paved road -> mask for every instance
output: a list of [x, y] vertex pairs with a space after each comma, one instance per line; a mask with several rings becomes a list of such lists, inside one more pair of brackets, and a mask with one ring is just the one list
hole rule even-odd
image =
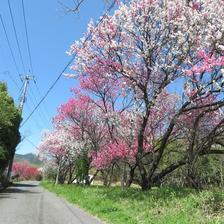
[[86, 213], [62, 199], [47, 191], [38, 185], [38, 182], [21, 182], [23, 183], [16, 184], [0, 194], [0, 224], [101, 224], [101, 222], [95, 218]]

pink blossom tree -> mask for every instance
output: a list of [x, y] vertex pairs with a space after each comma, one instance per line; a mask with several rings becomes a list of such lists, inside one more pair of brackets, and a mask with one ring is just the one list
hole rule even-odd
[[[104, 122], [103, 115], [97, 105], [93, 103], [89, 96], [87, 96], [76, 90], [73, 90], [75, 93], [74, 97], [60, 107], [58, 111], [58, 115], [54, 119], [54, 123], [56, 127], [65, 128], [67, 127], [72, 137], [74, 142], [76, 143], [77, 159], [79, 159], [79, 166], [77, 166], [77, 171], [81, 167], [86, 168], [81, 170], [78, 176], [79, 176], [81, 181], [85, 180], [86, 184], [91, 183], [92, 179], [90, 180], [88, 179], [89, 171], [91, 167], [92, 156], [93, 152], [98, 151], [101, 146], [108, 143], [108, 139], [107, 137], [108, 133]], [[85, 163], [83, 165], [82, 161]]]
[[[90, 94], [92, 101], [102, 109], [109, 103], [108, 107], [109, 111], [103, 111], [107, 115], [110, 110], [111, 115], [108, 121], [115, 116], [117, 120], [122, 119], [123, 111], [134, 115], [135, 134], [130, 146], [125, 140], [126, 136], [119, 133], [122, 122], [112, 125], [113, 130], [112, 134], [116, 133], [112, 139], [112, 143], [102, 147], [102, 154], [97, 153], [93, 163], [100, 166], [113, 160], [108, 157], [108, 153], [117, 157], [128, 159], [127, 152], [134, 152], [134, 159], [130, 158], [134, 162], [139, 174], [138, 182], [144, 190], [149, 189], [153, 184], [179, 167], [187, 163], [191, 163], [191, 159], [184, 154], [183, 158], [170, 164], [166, 168], [160, 169], [161, 160], [168, 146], [181, 132], [179, 122], [183, 117], [191, 118], [190, 113], [202, 114], [194, 119], [194, 124], [198, 119], [203, 124], [206, 116], [210, 117], [213, 113], [217, 113], [217, 119], [206, 132], [208, 147], [204, 147], [205, 142], [200, 141], [199, 151], [198, 155], [212, 153], [212, 148], [217, 142], [213, 136], [220, 137], [223, 133], [223, 118], [220, 114], [220, 109], [224, 107], [223, 94], [224, 83], [223, 79], [224, 53], [223, 37], [224, 27], [223, 21], [224, 11], [224, 4], [223, 0], [209, 1], [202, 1], [170, 0], [166, 1], [156, 0], [134, 0], [127, 4], [121, 4], [112, 16], [108, 15], [98, 26], [94, 27], [93, 23], [89, 23], [87, 35], [92, 36], [86, 41], [81, 40], [71, 46], [70, 54], [78, 54], [72, 68], [79, 79], [84, 90], [93, 93], [100, 98], [99, 102]], [[114, 93], [118, 94], [117, 103], [128, 100], [131, 104], [122, 111], [105, 96], [111, 95], [114, 100]], [[179, 85], [186, 86], [175, 95], [170, 92]], [[123, 127], [130, 130], [127, 122]], [[115, 146], [118, 138], [120, 142], [119, 146]], [[102, 97], [102, 92], [110, 93]], [[183, 118], [183, 126], [187, 124]]]
[[75, 165], [75, 159], [78, 153], [79, 153], [77, 147], [77, 143], [73, 138], [69, 129], [65, 127], [63, 128], [60, 127], [52, 131], [48, 131], [43, 134], [41, 142], [38, 148], [40, 157], [43, 159], [46, 164], [51, 163], [55, 164], [57, 170], [56, 172], [57, 176], [56, 174], [55, 184], [59, 183], [58, 182], [62, 183], [64, 182], [67, 175], [69, 172], [69, 179], [73, 178], [72, 177], [72, 175]]

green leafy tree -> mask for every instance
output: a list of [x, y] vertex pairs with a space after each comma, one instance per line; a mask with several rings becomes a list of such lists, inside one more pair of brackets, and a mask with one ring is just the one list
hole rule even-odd
[[19, 128], [21, 120], [21, 114], [20, 110], [16, 107], [12, 98], [8, 94], [6, 85], [4, 83], [0, 83], [0, 178], [2, 178], [3, 173], [6, 168], [12, 160], [14, 156], [16, 147], [20, 141], [21, 135], [20, 137]]

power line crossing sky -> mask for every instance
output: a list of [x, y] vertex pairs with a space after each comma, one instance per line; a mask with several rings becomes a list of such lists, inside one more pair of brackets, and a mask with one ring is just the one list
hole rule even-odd
[[[1, 0], [0, 13], [2, 16], [6, 30], [15, 58], [18, 69], [16, 67], [9, 49], [2, 25], [0, 23], [0, 80], [7, 82], [10, 93], [18, 104], [19, 89], [15, 84], [22, 86], [18, 72], [24, 74], [23, 63], [27, 74], [33, 73], [36, 77], [36, 83], [30, 82], [29, 90], [31, 89], [25, 106], [23, 116], [25, 120], [36, 103], [44, 94], [66, 64], [70, 57], [65, 53], [73, 42], [81, 37], [86, 30], [87, 24], [92, 17], [96, 22], [106, 9], [102, 0], [86, 0], [81, 9], [79, 15], [70, 14], [66, 14], [64, 10], [57, 0], [40, 1], [30, 0], [10, 0], [10, 4], [12, 15], [9, 8], [8, 0]], [[22, 135], [26, 137], [23, 142], [19, 145], [17, 152], [22, 154], [36, 151], [34, 146], [38, 144], [42, 130], [51, 128], [51, 119], [56, 114], [57, 108], [61, 103], [65, 102], [71, 95], [69, 89], [76, 85], [76, 81], [71, 79], [62, 78], [52, 91], [38, 110], [28, 122], [21, 129]], [[66, 0], [65, 4], [70, 5], [74, 1]], [[15, 29], [16, 29], [18, 41], [16, 40]], [[21, 51], [21, 56], [18, 48], [18, 42]], [[14, 24], [14, 28], [11, 17], [13, 16]], [[25, 18], [22, 10], [25, 10]], [[22, 4], [24, 2], [24, 9]], [[7, 73], [11, 75], [11, 80], [9, 75]], [[12, 83], [12, 76], [14, 80]]]

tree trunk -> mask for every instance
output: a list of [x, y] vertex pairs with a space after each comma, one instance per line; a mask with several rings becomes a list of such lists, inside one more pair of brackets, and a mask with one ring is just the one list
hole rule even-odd
[[72, 178], [73, 180], [72, 175], [71, 168], [69, 171], [69, 175], [68, 184], [71, 184], [72, 182]]
[[55, 183], [55, 185], [57, 185], [59, 180], [60, 167], [60, 163], [59, 161], [57, 169], [57, 173]]
[[114, 165], [113, 163], [111, 170], [110, 169], [111, 173], [110, 171], [109, 176], [108, 187], [111, 186], [112, 180], [114, 169]]
[[124, 164], [123, 169], [121, 171], [121, 186], [123, 189], [126, 185], [127, 179], [126, 164]]
[[130, 167], [129, 178], [127, 181], [126, 186], [129, 187], [130, 187], [133, 182], [135, 170], [135, 167], [131, 168]]
[[9, 184], [11, 177], [12, 170], [13, 162], [13, 157], [9, 162], [7, 174], [7, 181]]
[[152, 186], [151, 182], [149, 182], [145, 177], [141, 182], [141, 189], [144, 191], [150, 190]]

